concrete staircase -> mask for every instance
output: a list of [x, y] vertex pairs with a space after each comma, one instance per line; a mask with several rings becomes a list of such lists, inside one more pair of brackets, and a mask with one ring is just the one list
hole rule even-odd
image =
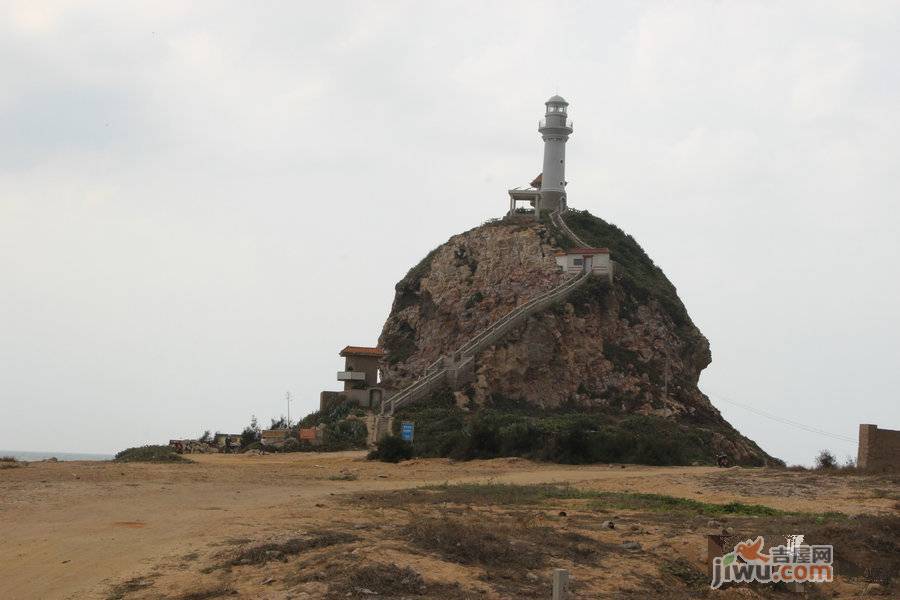
[[550, 218], [556, 227], [562, 231], [580, 247], [591, 247], [579, 237], [568, 227], [563, 218], [563, 213], [566, 212], [562, 209], [559, 209], [550, 213]]
[[[380, 415], [369, 415], [367, 420], [369, 445], [372, 445], [392, 431], [393, 415], [399, 409], [425, 398], [445, 384], [454, 389], [459, 388], [474, 377], [475, 356], [495, 343], [530, 316], [546, 308], [566, 296], [585, 282], [591, 275], [590, 271], [585, 271], [567, 279], [559, 285], [539, 295], [508, 313], [468, 340], [450, 356], [442, 356], [426, 368], [425, 373], [417, 380], [382, 403]], [[551, 212], [551, 218], [556, 226], [570, 236], [573, 241], [587, 247], [585, 243], [567, 227], [562, 217], [562, 210]]]

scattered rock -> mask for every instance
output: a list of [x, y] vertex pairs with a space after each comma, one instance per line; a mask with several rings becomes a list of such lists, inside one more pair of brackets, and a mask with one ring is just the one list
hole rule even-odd
[[533, 572], [529, 572], [526, 574], [526, 578], [530, 581], [539, 581], [540, 578], [534, 573]]
[[627, 541], [623, 543], [622, 542], [621, 547], [626, 550], [641, 550], [641, 546], [638, 542], [632, 541]]
[[640, 531], [641, 529], [640, 525], [634, 524], [630, 526], [630, 530], [633, 531]]
[[317, 503], [316, 502], [315, 507], [321, 508], [325, 507], [325, 505], [321, 503]]
[[378, 592], [376, 592], [367, 588], [362, 588], [356, 587], [358, 588], [354, 588], [356, 592], [366, 595], [378, 595]]
[[714, 520], [709, 520], [707, 523], [707, 527], [713, 529], [718, 529], [722, 527], [722, 523], [718, 521]]
[[606, 520], [601, 523], [601, 528], [606, 529], [615, 529], [615, 523], [611, 520]]
[[273, 583], [275, 580], [276, 579], [272, 577], [268, 577], [261, 582], [262, 585], [267, 585]]
[[725, 534], [730, 535], [734, 534], [734, 528], [730, 526], [726, 527], [723, 530]]

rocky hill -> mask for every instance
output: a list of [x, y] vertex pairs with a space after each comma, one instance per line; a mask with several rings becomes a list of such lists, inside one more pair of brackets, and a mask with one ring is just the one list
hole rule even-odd
[[[459, 431], [444, 432], [439, 424], [423, 423], [424, 428], [443, 440], [431, 450], [436, 454], [472, 453], [472, 421], [488, 415], [499, 421], [494, 454], [530, 454], [510, 447], [499, 430], [515, 425], [546, 445], [558, 442], [566, 427], [576, 427], [568, 435], [604, 438], [595, 444], [614, 447], [612, 452], [589, 451], [593, 459], [640, 459], [641, 453], [665, 460], [666, 452], [679, 454], [674, 462], [694, 461], [709, 462], [719, 451], [744, 464], [761, 464], [775, 460], [730, 426], [697, 386], [700, 373], [711, 361], [709, 343], [692, 322], [673, 285], [630, 235], [586, 212], [569, 211], [565, 222], [581, 239], [595, 247], [609, 247], [617, 268], [613, 283], [593, 279], [557, 305], [535, 315], [477, 358], [475, 380], [463, 389], [450, 391], [410, 411], [444, 407], [438, 418]], [[430, 253], [397, 284], [395, 300], [379, 341], [387, 353], [386, 384], [398, 388], [416, 379], [435, 358], [448, 354], [495, 320], [536, 295], [560, 283], [565, 275], [557, 272], [554, 253], [575, 243], [548, 221], [538, 222], [528, 215], [489, 222], [452, 238]], [[677, 449], [638, 448], [653, 443], [653, 437], [668, 439]], [[493, 454], [482, 447], [474, 455]]]

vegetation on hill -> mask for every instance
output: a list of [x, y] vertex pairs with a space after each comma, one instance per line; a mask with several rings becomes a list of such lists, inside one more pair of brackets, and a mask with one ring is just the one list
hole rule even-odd
[[[592, 246], [609, 248], [611, 255], [617, 266], [617, 276], [625, 291], [639, 303], [644, 303], [651, 299], [658, 301], [665, 309], [678, 327], [687, 326], [692, 324], [687, 312], [674, 286], [633, 237], [614, 225], [609, 223], [587, 211], [570, 210], [564, 214], [566, 225], [585, 242]], [[553, 230], [559, 244], [564, 248], [572, 247], [574, 242], [553, 226], [548, 218], [545, 223]]]
[[[447, 457], [464, 460], [516, 456], [531, 459], [570, 464], [609, 463], [624, 463], [660, 465], [716, 464], [712, 438], [716, 433], [728, 436], [737, 432], [681, 424], [666, 418], [634, 414], [624, 415], [609, 411], [591, 411], [570, 407], [546, 411], [513, 402], [496, 401], [478, 410], [466, 411], [456, 406], [449, 389], [435, 394], [431, 399], [401, 409], [395, 417], [395, 430], [401, 421], [414, 421], [416, 434], [412, 445], [416, 457]], [[746, 466], [762, 466], [762, 459], [753, 459]]]
[[174, 449], [167, 445], [145, 445], [147, 446], [129, 448], [116, 454], [114, 460], [118, 462], [146, 462], [161, 463], [192, 462], [179, 455]]

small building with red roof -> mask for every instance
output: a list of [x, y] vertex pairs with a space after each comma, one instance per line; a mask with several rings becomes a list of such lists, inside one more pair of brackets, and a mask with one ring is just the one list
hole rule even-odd
[[327, 410], [337, 404], [352, 398], [361, 408], [378, 408], [384, 396], [384, 391], [380, 386], [380, 366], [385, 354], [384, 350], [377, 347], [357, 346], [347, 345], [338, 354], [345, 359], [344, 370], [337, 372], [337, 380], [344, 383], [344, 388], [342, 392], [323, 391], [320, 396], [320, 410]]

